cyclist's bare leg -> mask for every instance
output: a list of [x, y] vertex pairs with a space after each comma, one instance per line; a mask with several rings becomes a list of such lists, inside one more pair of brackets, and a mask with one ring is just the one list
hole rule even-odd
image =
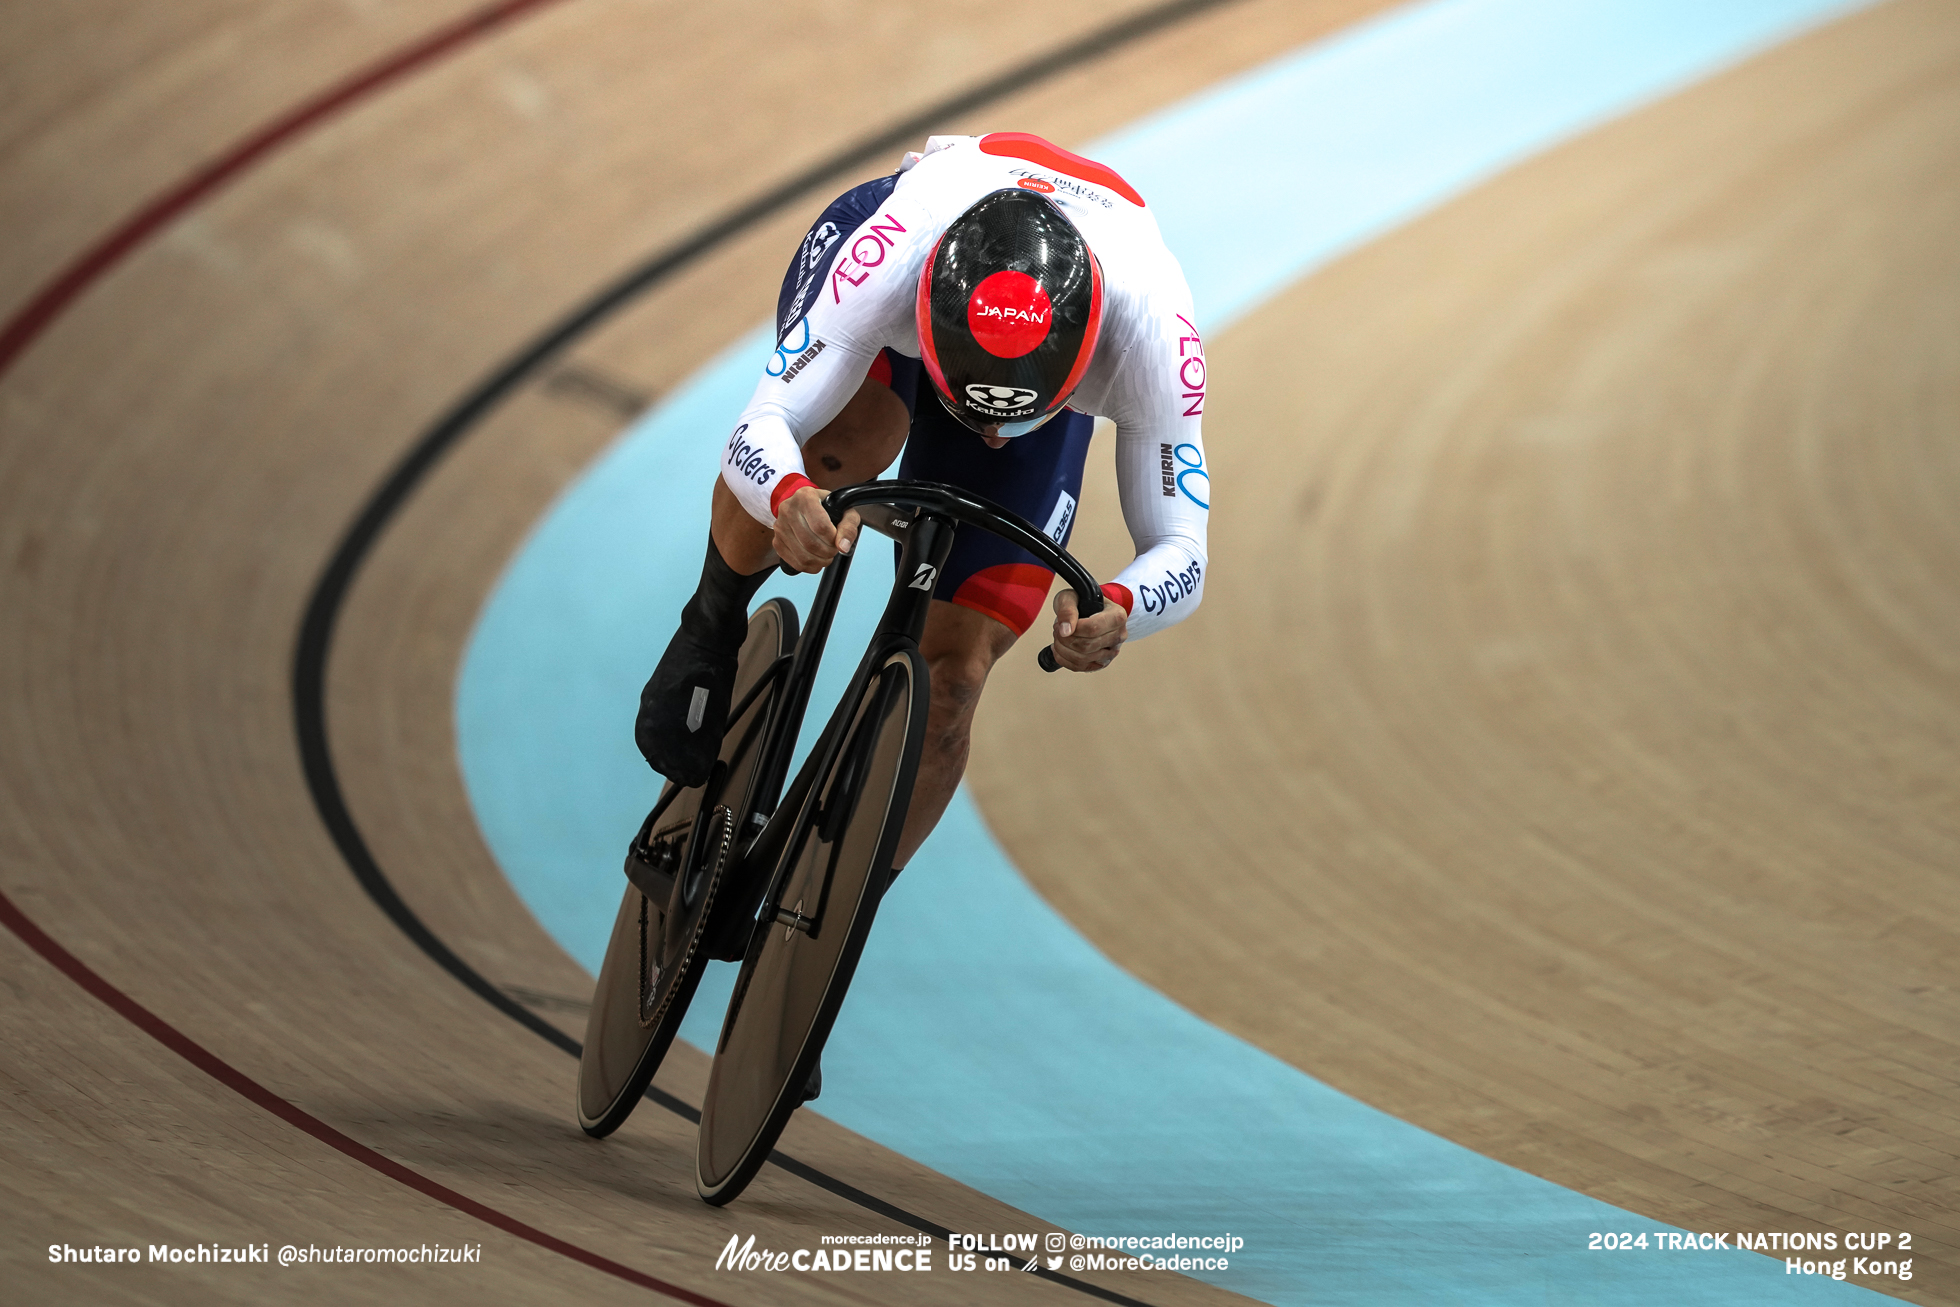
[[921, 643], [921, 652], [929, 667], [931, 698], [923, 751], [907, 819], [893, 865], [902, 869], [938, 822], [959, 783], [968, 758], [973, 717], [991, 668], [1016, 643], [1016, 632], [995, 619], [951, 602], [933, 601]]
[[[806, 473], [821, 489], [830, 490], [875, 478], [895, 460], [909, 430], [909, 417], [902, 401], [884, 383], [868, 378], [840, 413], [802, 447]], [[773, 531], [750, 516], [718, 475], [714, 486], [711, 530], [715, 544], [730, 568], [746, 576], [774, 566], [779, 561], [773, 547]]]

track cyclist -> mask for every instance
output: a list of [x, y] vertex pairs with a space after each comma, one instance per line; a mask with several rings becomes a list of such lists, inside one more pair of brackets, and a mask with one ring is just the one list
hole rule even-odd
[[[894, 172], [838, 196], [805, 237], [781, 287], [775, 351], [724, 449], [702, 579], [642, 696], [635, 737], [650, 766], [683, 788], [705, 783], [716, 760], [753, 596], [775, 566], [814, 572], [854, 545], [859, 525], [855, 511], [834, 526], [822, 505], [826, 491], [877, 477], [904, 448], [900, 477], [952, 484], [998, 501], [1065, 546], [1071, 531], [1095, 415], [1114, 421], [1119, 495], [1137, 557], [1102, 589], [1110, 601], [1096, 616], [1079, 618], [1073, 590], [1055, 597], [1052, 656], [1079, 673], [1108, 668], [1124, 644], [1189, 616], [1203, 596], [1210, 491], [1200, 430], [1206, 368], [1186, 282], [1143, 199], [1114, 171], [1025, 133], [933, 137]], [[918, 779], [893, 866], [904, 867], [944, 811], [967, 764], [972, 717], [992, 666], [1039, 617], [1054, 575], [1024, 551], [982, 531], [961, 532], [940, 575], [914, 581], [934, 595], [920, 650], [929, 667], [930, 709]]]

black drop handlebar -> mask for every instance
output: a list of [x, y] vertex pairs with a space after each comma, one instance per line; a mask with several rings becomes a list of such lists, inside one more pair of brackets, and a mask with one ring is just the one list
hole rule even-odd
[[[1077, 595], [1079, 615], [1087, 618], [1104, 608], [1105, 599], [1096, 580], [1072, 555], [1015, 513], [983, 497], [954, 486], [924, 481], [890, 480], [861, 483], [834, 491], [823, 502], [833, 523], [840, 521], [847, 511], [870, 507], [915, 508], [985, 530], [1027, 550], [1056, 572]], [[1039, 651], [1038, 660], [1045, 672], [1059, 670], [1049, 645]]]

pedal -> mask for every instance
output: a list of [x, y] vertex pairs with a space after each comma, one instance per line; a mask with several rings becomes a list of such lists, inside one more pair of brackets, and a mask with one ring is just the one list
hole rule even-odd
[[689, 826], [684, 823], [653, 836], [642, 843], [636, 839], [629, 847], [623, 868], [626, 877], [648, 900], [663, 906], [669, 901], [689, 832]]

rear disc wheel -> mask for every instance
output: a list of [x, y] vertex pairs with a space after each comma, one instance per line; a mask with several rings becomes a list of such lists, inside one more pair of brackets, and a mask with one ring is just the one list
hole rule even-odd
[[928, 695], [926, 669], [915, 649], [891, 653], [867, 688], [829, 774], [810, 790], [779, 885], [769, 900], [778, 910], [756, 928], [720, 1038], [703, 1107], [697, 1150], [697, 1191], [715, 1206], [734, 1200], [760, 1167], [802, 1098], [845, 995], [885, 888], [911, 797], [923, 740]]

